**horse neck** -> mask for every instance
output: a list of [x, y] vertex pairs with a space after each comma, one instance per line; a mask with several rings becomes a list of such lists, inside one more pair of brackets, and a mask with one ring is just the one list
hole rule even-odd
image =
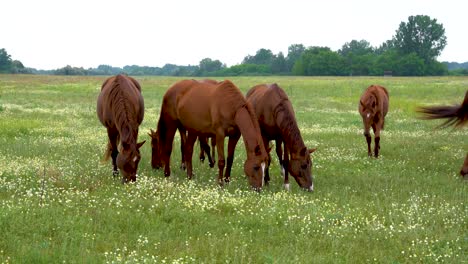
[[274, 114], [276, 124], [279, 128], [283, 139], [290, 152], [294, 153], [298, 152], [305, 147], [305, 145], [299, 130], [295, 117], [293, 113], [285, 103], [285, 101], [281, 101], [275, 109]]
[[[258, 145], [263, 146], [263, 141], [261, 137], [259, 126], [257, 120], [253, 118], [251, 112], [245, 106], [238, 109], [235, 115], [235, 122], [241, 133], [244, 141], [247, 152], [248, 157], [254, 153], [255, 153], [255, 147]], [[257, 121], [257, 123], [254, 122]]]
[[133, 126], [130, 125], [130, 123], [125, 123], [119, 126], [120, 140], [122, 144], [123, 145], [127, 145], [131, 148], [133, 148], [135, 145], [136, 147], [137, 136], [138, 132], [134, 130]]

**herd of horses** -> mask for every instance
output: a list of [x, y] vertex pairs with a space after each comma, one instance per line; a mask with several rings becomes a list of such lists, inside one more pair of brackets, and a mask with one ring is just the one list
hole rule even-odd
[[[182, 80], [171, 86], [164, 95], [156, 131], [150, 130], [151, 146], [151, 166], [155, 169], [163, 168], [166, 177], [171, 175], [170, 161], [175, 133], [179, 131], [181, 142], [181, 167], [185, 169], [190, 180], [193, 176], [192, 160], [194, 145], [198, 138], [200, 145], [200, 159], [204, 161], [205, 153], [208, 157], [210, 167], [214, 167], [215, 147], [218, 154], [218, 182], [221, 186], [230, 181], [235, 149], [238, 141], [242, 135], [247, 156], [244, 165], [244, 172], [252, 189], [259, 190], [269, 182], [270, 150], [270, 141], [275, 141], [275, 147], [284, 178], [284, 188], [289, 189], [289, 174], [293, 177], [301, 188], [310, 191], [314, 190], [311, 155], [316, 149], [306, 147], [298, 126], [291, 102], [283, 89], [276, 84], [261, 84], [250, 89], [245, 96], [235, 84], [228, 80], [219, 82], [214, 80]], [[143, 122], [144, 112], [144, 101], [139, 83], [133, 78], [123, 75], [109, 77], [103, 84], [97, 102], [97, 114], [100, 121], [106, 128], [109, 139], [105, 159], [112, 158], [113, 176], [122, 173], [122, 183], [136, 181], [138, 164], [141, 158], [140, 149], [145, 142], [137, 142], [139, 126]], [[389, 105], [388, 91], [382, 86], [371, 85], [360, 98], [359, 109], [364, 125], [364, 134], [368, 147], [368, 155], [372, 157], [370, 127], [374, 133], [374, 156], [378, 158], [380, 146], [380, 132], [383, 128]], [[446, 124], [462, 125], [468, 121], [468, 91], [464, 101], [460, 106], [441, 106], [419, 108], [425, 119], [449, 118]], [[462, 169], [462, 176], [468, 173], [468, 154]], [[227, 163], [225, 157], [225, 140], [228, 136], [227, 155]], [[208, 143], [211, 139], [211, 151]]]

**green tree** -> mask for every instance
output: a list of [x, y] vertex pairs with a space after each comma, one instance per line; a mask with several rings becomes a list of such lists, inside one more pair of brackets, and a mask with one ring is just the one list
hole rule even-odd
[[403, 54], [408, 54], [415, 53], [427, 63], [428, 63], [435, 59], [440, 54], [447, 44], [447, 39], [445, 35], [445, 30], [442, 24], [437, 23], [437, 19], [432, 19], [428, 16], [424, 15], [418, 15], [408, 17], [408, 22], [401, 22], [392, 41], [392, 43], [399, 52]]
[[288, 54], [286, 58], [286, 64], [287, 70], [288, 72], [292, 72], [292, 70], [296, 62], [301, 56], [306, 49], [304, 45], [302, 44], [293, 44], [288, 47]]
[[11, 56], [10, 56], [4, 48], [3, 48], [1, 49], [0, 50], [0, 73], [9, 73], [11, 72], [12, 62]]
[[213, 60], [209, 58], [204, 58], [206, 59], [201, 60], [199, 64], [199, 70], [197, 74], [197, 75], [201, 76], [221, 70], [223, 67], [223, 65], [221, 61], [217, 60]]
[[345, 75], [344, 59], [336, 52], [332, 51], [327, 47], [310, 47], [304, 52], [293, 68], [293, 74], [297, 75], [318, 76], [336, 76]]
[[271, 64], [271, 70], [273, 74], [283, 73], [287, 73], [288, 72], [286, 59], [285, 58], [282, 52], [279, 52], [279, 54], [273, 58], [273, 60]]
[[250, 64], [267, 65], [271, 65], [272, 62], [274, 58], [274, 55], [271, 50], [261, 48], [263, 49], [258, 50], [254, 56], [249, 55], [245, 57], [242, 63], [243, 64]]
[[372, 67], [375, 57], [373, 48], [368, 41], [364, 40], [356, 41], [358, 40], [353, 40], [350, 42], [346, 42], [338, 52], [344, 59], [346, 64], [346, 70], [349, 75], [353, 75], [364, 76], [369, 75], [370, 69]]

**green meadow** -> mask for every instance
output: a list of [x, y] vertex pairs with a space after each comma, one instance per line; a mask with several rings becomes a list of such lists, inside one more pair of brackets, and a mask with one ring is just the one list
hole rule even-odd
[[[107, 138], [106, 129], [99, 123], [96, 113], [96, 100], [105, 77], [75, 77], [19, 75], [0, 75], [0, 263], [432, 263], [436, 262], [463, 263], [468, 260], [467, 183], [458, 175], [468, 149], [468, 129], [436, 129], [441, 121], [419, 120], [415, 111], [417, 105], [460, 104], [468, 87], [467, 77], [414, 78], [238, 77], [230, 78], [244, 93], [255, 84], [276, 82], [285, 90], [293, 104], [301, 133], [308, 147], [318, 147], [313, 156], [314, 193], [303, 192], [292, 178], [290, 192], [284, 191], [276, 153], [272, 152], [271, 183], [259, 193], [250, 190], [242, 169], [245, 156], [243, 141], [239, 141], [235, 155], [231, 184], [222, 189], [216, 185], [217, 170], [198, 160], [198, 145], [194, 154], [194, 180], [188, 181], [184, 170], [180, 170], [180, 142], [177, 134], [172, 155], [172, 176], [165, 178], [162, 170], [152, 170], [150, 164], [151, 152], [148, 131], [156, 128], [163, 94], [171, 85], [182, 78], [170, 77], [138, 77], [145, 101], [145, 117], [140, 129], [139, 140], [148, 140], [143, 147], [137, 182], [122, 186], [120, 178], [113, 178], [110, 163], [102, 163]], [[361, 119], [357, 110], [360, 95], [370, 84], [379, 84], [389, 89], [390, 107], [381, 137], [381, 156], [377, 159], [368, 157]]]

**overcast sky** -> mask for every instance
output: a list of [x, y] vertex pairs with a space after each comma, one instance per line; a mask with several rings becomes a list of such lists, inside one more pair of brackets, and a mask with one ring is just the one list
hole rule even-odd
[[464, 0], [341, 0], [227, 0], [133, 0], [129, 1], [111, 0], [2, 0], [0, 4], [0, 48], [5, 48], [14, 60], [20, 60], [25, 66], [40, 69], [56, 69], [68, 65], [87, 68], [105, 64], [120, 67], [127, 65], [154, 66], [162, 67], [166, 63], [182, 65], [198, 65], [203, 58], [217, 59], [229, 66], [241, 63], [245, 55], [253, 55], [261, 48], [269, 49], [275, 54], [281, 51], [286, 55], [290, 44], [302, 44], [306, 46], [326, 46], [336, 51], [347, 41], [365, 39], [375, 47], [392, 38], [402, 21], [407, 22], [410, 15], [427, 15], [444, 25], [448, 43], [438, 60], [463, 62], [468, 61], [468, 1]]

